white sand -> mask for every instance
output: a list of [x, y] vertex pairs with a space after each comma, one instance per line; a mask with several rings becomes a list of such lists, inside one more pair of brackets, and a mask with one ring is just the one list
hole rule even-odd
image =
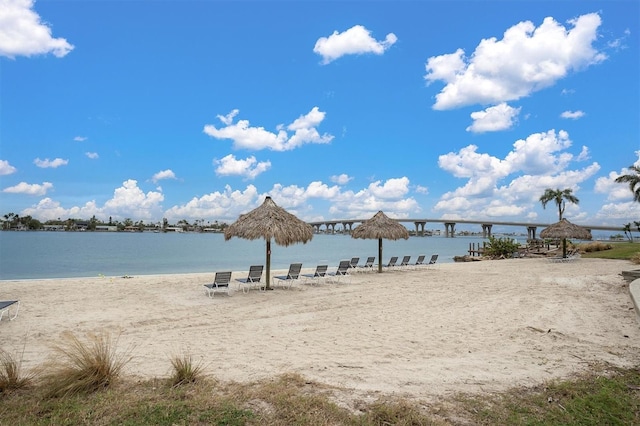
[[[213, 274], [137, 276], [129, 279], [118, 277], [0, 282], [1, 299], [21, 299], [21, 309], [17, 320], [0, 322], [0, 348], [9, 352], [24, 352], [23, 367], [30, 369], [43, 363], [64, 331], [72, 331], [82, 338], [89, 332], [108, 331], [119, 336], [118, 349], [131, 348], [132, 359], [127, 366], [127, 374], [144, 378], [169, 376], [171, 369], [170, 357], [186, 352], [203, 361], [207, 371], [221, 380], [252, 381], [295, 371], [312, 381], [348, 388], [355, 395], [396, 394], [424, 398], [441, 396], [456, 392], [496, 391], [517, 385], [533, 385], [588, 369], [592, 362], [604, 362], [619, 366], [640, 365], [640, 327], [621, 272], [633, 268], [629, 262], [589, 259], [564, 264], [550, 263], [542, 259], [515, 259], [439, 265], [427, 270], [363, 274], [353, 276], [351, 284], [295, 285], [289, 290], [235, 292], [210, 299], [204, 294], [202, 284], [212, 280]], [[247, 272], [238, 272], [233, 278], [245, 277]], [[316, 265], [304, 265], [307, 273]]]

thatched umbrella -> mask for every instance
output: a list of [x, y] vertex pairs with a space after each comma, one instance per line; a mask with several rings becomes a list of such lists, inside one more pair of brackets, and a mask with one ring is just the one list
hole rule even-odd
[[591, 240], [592, 236], [590, 231], [583, 227], [574, 224], [563, 218], [562, 220], [542, 230], [540, 234], [541, 238], [551, 238], [562, 239], [563, 243], [563, 258], [566, 257], [566, 238], [573, 238], [583, 240]]
[[305, 243], [313, 238], [313, 227], [275, 204], [271, 197], [267, 196], [263, 204], [250, 212], [239, 216], [238, 220], [226, 228], [224, 232], [225, 240], [228, 240], [235, 236], [241, 238], [253, 240], [263, 237], [266, 241], [266, 289], [270, 289], [270, 266], [271, 244], [272, 238], [278, 245], [287, 246], [300, 242]]
[[381, 211], [380, 211], [371, 218], [363, 222], [354, 229], [351, 234], [352, 238], [374, 239], [378, 239], [378, 273], [382, 272], [382, 239], [397, 240], [401, 238], [405, 239], [409, 238], [408, 230], [397, 221], [388, 217]]

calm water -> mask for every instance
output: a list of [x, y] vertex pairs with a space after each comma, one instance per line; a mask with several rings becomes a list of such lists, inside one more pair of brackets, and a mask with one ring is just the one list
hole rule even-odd
[[[109, 276], [200, 272], [212, 272], [220, 270], [247, 271], [251, 264], [265, 264], [265, 240], [251, 241], [235, 238], [225, 242], [222, 234], [170, 233], [22, 232], [0, 232], [0, 280], [79, 277], [95, 276], [102, 274]], [[303, 268], [314, 268], [317, 264], [326, 263], [330, 268], [336, 267], [341, 259], [360, 257], [360, 265], [369, 256], [377, 256], [377, 240], [354, 239], [346, 235], [327, 235], [319, 234], [306, 244], [298, 244], [282, 247], [272, 243], [272, 269], [286, 269], [292, 262], [303, 262]], [[439, 254], [439, 262], [453, 262], [453, 256], [466, 254], [470, 242], [481, 243], [482, 239], [478, 237], [411, 237], [407, 240], [383, 241], [383, 262], [387, 263], [391, 256], [411, 255], [414, 263], [419, 254]]]

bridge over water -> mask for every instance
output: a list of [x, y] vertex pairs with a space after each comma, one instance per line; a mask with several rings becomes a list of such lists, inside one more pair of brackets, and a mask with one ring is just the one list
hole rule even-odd
[[[536, 239], [537, 228], [545, 228], [552, 224], [544, 223], [510, 222], [482, 220], [484, 221], [471, 220], [431, 219], [394, 219], [401, 223], [414, 224], [416, 235], [424, 236], [425, 232], [425, 227], [427, 223], [440, 223], [444, 224], [445, 230], [445, 237], [451, 238], [455, 236], [455, 226], [458, 224], [471, 224], [480, 225], [482, 230], [482, 234], [484, 238], [490, 237], [493, 225], [524, 227], [527, 231], [527, 239]], [[329, 220], [314, 222], [309, 222], [317, 233], [322, 232], [323, 225], [326, 233], [336, 233], [336, 226], [341, 225], [345, 232], [350, 233], [353, 229], [355, 224], [360, 224], [367, 219], [345, 219], [341, 220]], [[579, 225], [591, 231], [596, 230], [620, 232], [624, 231], [622, 226]]]

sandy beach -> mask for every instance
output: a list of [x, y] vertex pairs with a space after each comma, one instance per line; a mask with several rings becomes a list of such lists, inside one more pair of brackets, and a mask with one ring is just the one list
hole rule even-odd
[[[186, 352], [202, 362], [207, 372], [218, 379], [245, 382], [273, 377], [286, 372], [297, 372], [311, 381], [345, 388], [355, 396], [393, 394], [427, 399], [456, 392], [499, 391], [515, 385], [533, 385], [588, 369], [591, 363], [603, 362], [618, 366], [640, 365], [640, 325], [621, 273], [634, 267], [630, 262], [586, 258], [571, 263], [552, 263], [542, 259], [512, 259], [508, 260], [441, 264], [429, 269], [353, 275], [350, 282], [311, 285], [295, 283], [292, 288], [262, 292], [253, 290], [246, 294], [238, 290], [209, 299], [203, 291], [203, 284], [212, 281], [214, 274], [156, 275], [130, 277], [101, 277], [0, 282], [2, 299], [20, 299], [21, 307], [17, 320], [0, 322], [0, 349], [11, 352], [23, 352], [23, 367], [30, 370], [45, 361], [64, 332], [72, 331], [82, 338], [86, 333], [107, 331], [118, 338], [118, 349], [132, 351], [125, 374], [139, 378], [165, 377], [171, 373], [170, 357]], [[246, 271], [234, 272], [233, 278], [246, 277]], [[304, 272], [311, 272], [316, 265], [304, 265]]]

